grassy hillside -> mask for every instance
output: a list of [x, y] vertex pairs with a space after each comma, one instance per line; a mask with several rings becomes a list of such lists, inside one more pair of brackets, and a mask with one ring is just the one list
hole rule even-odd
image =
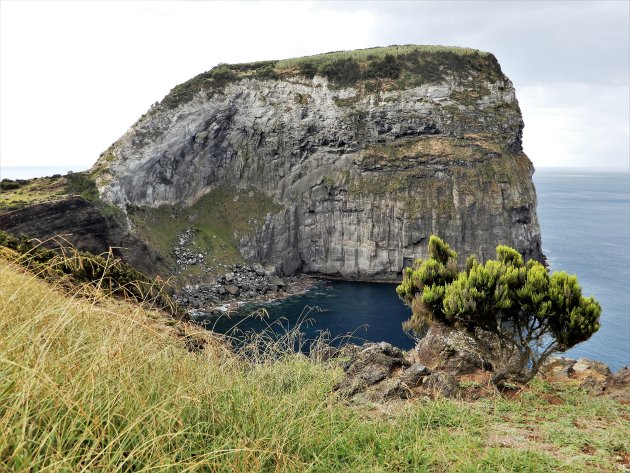
[[538, 382], [512, 399], [496, 396], [473, 402], [439, 400], [392, 403], [384, 406], [349, 404], [332, 391], [342, 371], [285, 351], [282, 344], [267, 343], [257, 352], [230, 353], [220, 339], [209, 336], [206, 349], [190, 351], [186, 335], [196, 330], [166, 317], [162, 313], [105, 298], [92, 291], [90, 297], [73, 297], [0, 258], [0, 471], [292, 471], [328, 472], [333, 471], [616, 471], [628, 463], [630, 409], [614, 402], [589, 398], [574, 387]]

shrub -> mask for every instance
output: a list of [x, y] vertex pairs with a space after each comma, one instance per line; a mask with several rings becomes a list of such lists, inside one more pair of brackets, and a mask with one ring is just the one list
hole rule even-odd
[[0, 181], [0, 190], [12, 190], [17, 189], [21, 187], [21, 184], [17, 181], [5, 178]]
[[220, 64], [214, 68], [210, 71], [210, 75], [215, 85], [220, 87], [230, 82], [236, 78], [236, 73], [226, 64]]
[[397, 79], [400, 75], [402, 71], [402, 65], [395, 56], [388, 54], [381, 60], [375, 60], [368, 65], [366, 72], [366, 78], [372, 78]]
[[277, 79], [278, 75], [275, 70], [273, 64], [269, 64], [264, 66], [257, 69], [255, 73], [257, 78], [268, 79]]
[[319, 71], [323, 76], [327, 77], [329, 81], [333, 82], [338, 85], [343, 86], [352, 85], [361, 79], [361, 71], [358, 63], [354, 59], [349, 58], [345, 59], [342, 59], [329, 63], [323, 65]]
[[85, 172], [78, 172], [74, 173], [69, 173], [65, 176], [67, 184], [66, 185], [66, 193], [79, 195], [88, 201], [93, 202], [97, 202], [99, 199], [99, 194], [94, 180]]
[[312, 78], [316, 75], [317, 71], [317, 66], [312, 62], [304, 62], [299, 65], [299, 73], [304, 76], [308, 78]]
[[397, 294], [412, 308], [413, 314], [406, 327], [419, 332], [433, 323], [442, 324], [463, 332], [471, 337], [479, 354], [492, 365], [494, 384], [500, 385], [507, 381], [527, 383], [552, 353], [566, 350], [587, 339], [599, 329], [600, 304], [592, 297], [583, 297], [576, 277], [561, 271], [550, 275], [542, 264], [532, 260], [525, 264], [521, 255], [514, 249], [502, 245], [496, 246], [497, 259], [481, 264], [473, 255], [467, 259], [465, 271], [457, 271], [457, 255], [444, 241], [432, 235], [429, 244], [429, 257], [424, 261], [417, 261], [414, 269], [406, 268], [402, 284], [397, 287]]

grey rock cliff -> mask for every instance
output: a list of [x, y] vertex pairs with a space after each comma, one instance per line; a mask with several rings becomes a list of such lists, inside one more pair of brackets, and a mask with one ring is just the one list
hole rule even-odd
[[[197, 89], [189, 100], [170, 107], [159, 105], [146, 114], [102, 156], [93, 169], [102, 200], [124, 210], [171, 205], [193, 207], [200, 197], [221, 185], [232, 185], [241, 190], [253, 189], [269, 197], [275, 205], [250, 232], [234, 234], [234, 242], [247, 262], [277, 267], [280, 274], [288, 275], [297, 271], [349, 278], [395, 278], [406, 258], [423, 257], [429, 234], [440, 235], [464, 258], [473, 252], [483, 259], [493, 257], [496, 244], [510, 244], [528, 257], [541, 258], [540, 233], [536, 212], [536, 194], [531, 178], [534, 169], [520, 146], [523, 124], [514, 89], [490, 54], [476, 52], [474, 58], [452, 72], [447, 64], [440, 66], [440, 79], [422, 80], [422, 70], [395, 79], [361, 80], [342, 86], [323, 76], [307, 77], [293, 71], [282, 71], [275, 79], [246, 75], [214, 89]], [[415, 80], [400, 83], [405, 76]]]

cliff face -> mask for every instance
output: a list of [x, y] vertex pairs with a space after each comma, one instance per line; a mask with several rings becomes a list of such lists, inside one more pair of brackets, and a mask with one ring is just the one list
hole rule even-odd
[[101, 210], [80, 196], [70, 196], [54, 201], [42, 202], [5, 212], [0, 212], [0, 229], [14, 235], [24, 235], [42, 240], [47, 247], [67, 246], [68, 243], [79, 249], [97, 254], [102, 254], [111, 251], [113, 255], [123, 259], [135, 268], [149, 275], [154, 275], [166, 271], [162, 258], [153, 251], [142, 241], [126, 230], [113, 218], [104, 215]]
[[[295, 60], [220, 67], [175, 88], [161, 103], [146, 114], [98, 160], [93, 170], [102, 200], [125, 210], [139, 228], [144, 222], [132, 216], [167, 208], [199, 217], [201, 196], [226, 188], [232, 189], [234, 201], [255, 195], [268, 202], [262, 214], [247, 215], [247, 224], [231, 230], [227, 237], [247, 262], [275, 265], [282, 274], [298, 271], [350, 278], [391, 278], [402, 269], [404, 258], [422, 257], [429, 234], [440, 235], [464, 257], [473, 253], [484, 259], [494, 256], [494, 247], [501, 242], [515, 247], [527, 257], [541, 258], [535, 191], [531, 179], [533, 167], [521, 147], [522, 119], [513, 87], [492, 55], [466, 49], [407, 47], [331, 54]], [[212, 247], [208, 245], [206, 258], [212, 257]]]

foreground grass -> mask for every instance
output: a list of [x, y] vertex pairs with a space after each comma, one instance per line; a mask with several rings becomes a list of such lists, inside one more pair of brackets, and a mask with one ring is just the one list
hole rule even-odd
[[253, 363], [226, 350], [219, 340], [198, 354], [187, 351], [182, 337], [174, 336], [182, 329], [159, 314], [136, 306], [100, 298], [72, 298], [0, 259], [0, 471], [358, 471], [616, 471], [627, 458], [629, 409], [616, 403], [589, 398], [575, 389], [539, 382], [516, 399], [493, 398], [471, 403], [442, 400], [394, 404], [383, 407], [347, 404], [332, 392], [341, 370], [325, 366], [298, 355], [287, 354], [275, 361], [263, 351]]

